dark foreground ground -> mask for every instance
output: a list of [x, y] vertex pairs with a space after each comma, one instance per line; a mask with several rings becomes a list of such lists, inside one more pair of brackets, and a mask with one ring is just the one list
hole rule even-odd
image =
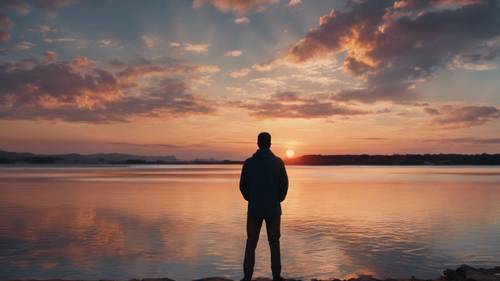
[[[343, 280], [335, 278], [329, 279], [311, 279], [311, 281], [475, 281], [500, 281], [500, 266], [486, 269], [482, 268], [475, 268], [467, 265], [463, 265], [454, 270], [450, 269], [444, 271], [442, 276], [432, 279], [419, 279], [415, 277], [395, 279], [380, 279], [372, 276], [364, 275], [354, 278]], [[197, 279], [193, 281], [234, 281], [230, 279], [219, 277], [209, 277], [207, 278]], [[132, 279], [128, 281], [176, 281], [168, 278], [145, 278], [143, 279]], [[255, 281], [271, 281], [267, 278], [256, 278]], [[70, 281], [70, 280], [56, 279], [47, 279], [46, 281]], [[301, 279], [285, 279], [288, 281], [298, 281]], [[39, 280], [31, 280], [27, 279], [23, 281], [41, 281]], [[99, 280], [102, 281], [112, 281], [110, 280]], [[72, 281], [81, 281], [79, 280], [71, 280]]]

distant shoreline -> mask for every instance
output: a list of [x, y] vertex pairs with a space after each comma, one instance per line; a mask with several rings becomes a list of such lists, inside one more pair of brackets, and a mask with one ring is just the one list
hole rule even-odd
[[[500, 154], [484, 154], [404, 154], [382, 155], [370, 155], [366, 154], [356, 155], [307, 155], [290, 158], [284, 160], [287, 165], [322, 166], [496, 166], [500, 165]], [[172, 155], [164, 156], [147, 156], [115, 153], [97, 154], [66, 154], [44, 155], [29, 153], [24, 153], [0, 151], [0, 165], [4, 166], [8, 165], [59, 166], [131, 165], [185, 165], [200, 164], [204, 165], [217, 164], [221, 165], [234, 164], [243, 164], [242, 160], [232, 160], [204, 159], [182, 160]]]
[[287, 165], [304, 165], [313, 166], [354, 165], [377, 166], [495, 166], [500, 165], [500, 154], [404, 154], [382, 155], [369, 155], [366, 154], [362, 155], [306, 155], [286, 160]]

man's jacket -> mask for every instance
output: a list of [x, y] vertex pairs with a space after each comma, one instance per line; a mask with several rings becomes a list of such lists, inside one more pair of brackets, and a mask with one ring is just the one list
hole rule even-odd
[[244, 162], [241, 174], [240, 183], [240, 190], [243, 196], [248, 202], [248, 214], [261, 217], [269, 217], [275, 215], [281, 215], [281, 208], [280, 203], [285, 199], [288, 189], [288, 179], [285, 167], [283, 161], [272, 153], [269, 149], [258, 149], [255, 154]]

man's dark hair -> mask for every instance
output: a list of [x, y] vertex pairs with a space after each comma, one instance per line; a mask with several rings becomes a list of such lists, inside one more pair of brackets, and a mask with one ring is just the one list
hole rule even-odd
[[269, 133], [265, 132], [260, 132], [258, 136], [258, 140], [257, 143], [259, 148], [265, 148], [269, 149], [271, 145], [271, 136]]

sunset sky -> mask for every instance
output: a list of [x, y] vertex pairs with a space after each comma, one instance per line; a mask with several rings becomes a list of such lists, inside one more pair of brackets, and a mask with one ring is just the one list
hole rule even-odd
[[286, 150], [294, 150], [296, 155], [310, 154], [407, 153], [465, 153], [500, 152], [500, 1], [494, 0], [330, 0], [171, 0], [124, 1], [43, 0], [23, 1], [0, 0], [0, 150], [42, 153], [81, 153], [114, 152], [176, 156], [183, 159], [199, 158], [242, 159], [254, 151], [258, 131], [269, 131], [273, 136], [273, 151], [284, 158]]

